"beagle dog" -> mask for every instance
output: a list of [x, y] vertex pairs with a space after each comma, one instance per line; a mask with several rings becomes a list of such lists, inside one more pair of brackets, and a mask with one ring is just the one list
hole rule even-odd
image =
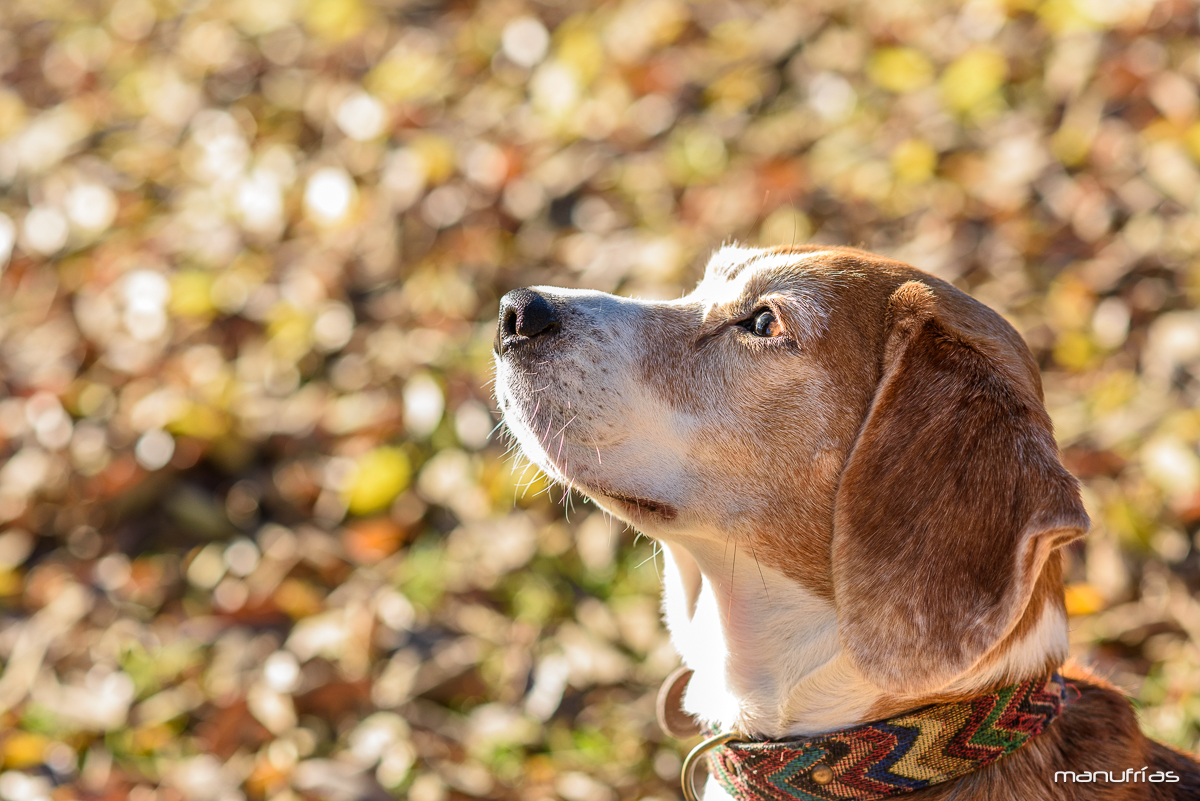
[[[593, 291], [541, 287], [513, 290], [502, 299], [495, 346], [496, 396], [507, 427], [526, 456], [547, 474], [661, 543], [666, 555], [664, 611], [672, 641], [693, 673], [682, 707], [711, 730], [767, 741], [810, 737], [985, 693], [1060, 671], [1074, 695], [1044, 731], [1007, 756], [965, 775], [912, 792], [913, 799], [1200, 799], [1200, 766], [1189, 757], [1144, 737], [1125, 696], [1083, 669], [1062, 668], [1068, 649], [1061, 546], [1085, 535], [1089, 525], [1075, 480], [1061, 464], [1035, 360], [1019, 335], [1001, 316], [942, 280], [897, 262], [848, 248], [808, 246], [761, 250], [731, 246], [714, 253], [696, 290], [677, 301], [641, 301]], [[730, 798], [727, 787], [710, 778], [705, 798]]]

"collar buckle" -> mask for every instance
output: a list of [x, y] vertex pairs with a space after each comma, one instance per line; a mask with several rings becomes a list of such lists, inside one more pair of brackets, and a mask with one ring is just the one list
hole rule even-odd
[[685, 759], [682, 767], [681, 776], [682, 791], [685, 801], [699, 801], [699, 796], [693, 783], [695, 768], [701, 757], [711, 750], [732, 742], [749, 742], [748, 738], [737, 731], [718, 734], [706, 739], [694, 747]]

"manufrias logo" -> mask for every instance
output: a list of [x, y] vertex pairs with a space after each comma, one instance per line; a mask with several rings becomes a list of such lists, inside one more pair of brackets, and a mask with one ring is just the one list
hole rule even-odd
[[1077, 772], [1067, 770], [1055, 772], [1054, 782], [1091, 783], [1095, 782], [1126, 783], [1150, 782], [1155, 783], [1174, 783], [1180, 781], [1180, 777], [1173, 771], [1155, 771], [1147, 774], [1148, 766], [1140, 769], [1127, 768], [1123, 773], [1102, 770]]

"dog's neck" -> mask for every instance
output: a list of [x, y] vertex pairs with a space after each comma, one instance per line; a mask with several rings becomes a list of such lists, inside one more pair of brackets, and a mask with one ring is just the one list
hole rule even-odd
[[[665, 543], [664, 608], [673, 643], [694, 673], [684, 701], [684, 709], [714, 728], [773, 739], [818, 734], [885, 717], [941, 699], [978, 694], [1000, 685], [1046, 674], [1047, 666], [1060, 664], [1067, 654], [1067, 625], [1062, 605], [1053, 602], [1052, 593], [1036, 593], [1020, 625], [1004, 643], [972, 670], [932, 696], [896, 697], [865, 680], [842, 648], [834, 605], [769, 567], [761, 565], [752, 553], [723, 547], [710, 537], [673, 537]], [[1057, 581], [1061, 598], [1061, 579], [1056, 571], [1046, 583]]]

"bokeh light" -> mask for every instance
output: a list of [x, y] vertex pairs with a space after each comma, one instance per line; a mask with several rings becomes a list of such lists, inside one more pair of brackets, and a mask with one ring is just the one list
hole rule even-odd
[[1000, 311], [1023, 333], [1039, 363], [1065, 462], [1081, 480], [1094, 531], [1070, 551], [1067, 594], [1074, 651], [1133, 694], [1150, 735], [1195, 751], [1200, 729], [1200, 83], [1200, 16], [1191, 2], [784, 3], [470, 3], [441, 6], [338, 0], [231, 2], [6, 0], [0, 21], [0, 799], [89, 798], [173, 801], [488, 797], [577, 801], [676, 797], [681, 744], [653, 724], [653, 692], [678, 661], [660, 623], [653, 547], [505, 453], [489, 391], [497, 300], [516, 286], [551, 284], [670, 299], [691, 288], [709, 251], [722, 242], [856, 244], [939, 274]]

